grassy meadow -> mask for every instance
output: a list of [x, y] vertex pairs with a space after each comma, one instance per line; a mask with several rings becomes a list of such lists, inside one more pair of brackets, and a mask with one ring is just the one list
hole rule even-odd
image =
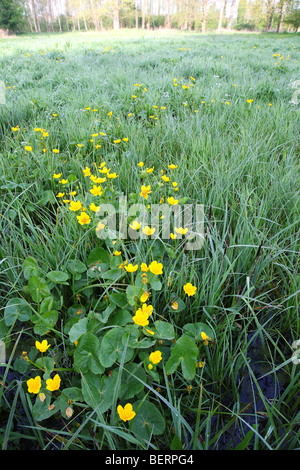
[[[294, 34], [210, 34], [119, 31], [121, 32], [24, 35], [0, 40], [0, 80], [4, 81], [6, 104], [0, 104], [0, 337], [6, 358], [0, 367], [0, 449], [140, 450], [299, 450], [300, 368], [294, 343], [300, 339], [299, 302], [299, 193], [300, 117], [293, 82], [299, 79], [300, 37]], [[98, 222], [97, 209], [108, 202], [119, 212], [118, 200], [125, 195], [129, 204], [142, 204], [148, 213], [152, 204], [204, 204], [204, 243], [200, 249], [186, 251], [184, 229], [171, 224], [170, 239], [161, 239], [159, 230], [143, 239], [99, 238], [99, 232], [108, 230]], [[138, 234], [143, 228], [136, 216], [128, 216], [127, 222]]]

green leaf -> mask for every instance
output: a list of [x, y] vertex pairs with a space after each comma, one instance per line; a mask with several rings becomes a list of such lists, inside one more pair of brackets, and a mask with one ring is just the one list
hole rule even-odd
[[85, 264], [78, 260], [74, 259], [70, 260], [68, 260], [67, 264], [66, 262], [66, 267], [71, 274], [80, 274], [84, 273], [87, 269], [87, 268], [85, 265]]
[[135, 300], [134, 289], [132, 285], [129, 285], [126, 290], [126, 295], [128, 303], [132, 306], [136, 305], [135, 304]]
[[150, 284], [153, 290], [160, 291], [162, 288], [162, 284], [158, 277], [157, 276], [153, 276], [155, 277], [151, 280]]
[[69, 284], [65, 282], [67, 281], [69, 277], [68, 274], [65, 273], [60, 271], [52, 271], [50, 272], [45, 276], [53, 282], [59, 284], [67, 284], [67, 285]]
[[109, 409], [113, 405], [114, 395], [113, 391], [115, 388], [117, 378], [117, 374], [112, 374], [111, 377], [97, 375], [92, 373], [87, 373], [83, 374], [81, 382], [82, 386], [82, 391], [85, 402], [92, 407], [92, 409], [97, 408], [98, 412], [103, 413]]
[[128, 400], [132, 398], [139, 393], [144, 389], [144, 385], [135, 377], [138, 377], [141, 381], [146, 382], [146, 375], [144, 370], [141, 364], [129, 363], [123, 368], [122, 375], [121, 388], [119, 398], [121, 400]]
[[42, 299], [51, 295], [50, 290], [47, 283], [45, 279], [38, 277], [35, 276], [31, 276], [28, 284], [26, 287], [27, 292], [29, 292], [34, 302], [41, 302]]
[[50, 201], [53, 205], [56, 201], [56, 198], [52, 190], [47, 190], [45, 191], [44, 191], [41, 198], [38, 202], [39, 205], [43, 205], [44, 206], [48, 204]]
[[53, 306], [54, 300], [55, 299], [51, 296], [44, 298], [40, 305], [40, 308], [39, 313], [42, 314], [51, 311]]
[[[121, 361], [122, 355], [124, 351], [125, 346], [122, 341], [122, 339], [124, 332], [123, 328], [115, 327], [106, 333], [103, 338], [101, 343], [99, 359], [103, 367], [110, 367], [117, 361]], [[132, 357], [134, 353], [133, 349], [127, 348], [125, 359], [125, 363], [129, 361]]]
[[6, 326], [10, 326], [18, 319], [21, 321], [27, 321], [31, 318], [32, 312], [27, 302], [21, 298], [11, 298], [8, 302], [5, 308], [4, 313], [4, 319]]
[[158, 320], [154, 322], [155, 329], [156, 331], [155, 332], [158, 337], [162, 339], [171, 340], [175, 338], [175, 333], [173, 325], [167, 322]]
[[87, 317], [80, 319], [77, 323], [72, 326], [69, 332], [69, 338], [72, 343], [75, 343], [82, 335], [86, 333], [87, 329], [88, 319]]
[[39, 398], [39, 394], [37, 395], [35, 403], [33, 407], [32, 408], [32, 412], [33, 416], [36, 421], [40, 421], [44, 420], [48, 418], [57, 412], [57, 408], [56, 405], [53, 409], [49, 409], [51, 402], [52, 397], [50, 393], [49, 395], [47, 390], [40, 389], [40, 393], [45, 393], [46, 397], [46, 399], [42, 402]]
[[171, 355], [168, 360], [166, 364], [166, 372], [171, 374], [181, 365], [183, 375], [186, 380], [191, 380], [195, 377], [197, 357], [198, 353], [198, 349], [192, 339], [187, 336], [181, 336], [181, 337], [175, 344], [175, 345], [171, 351]]
[[183, 328], [184, 334], [194, 339], [195, 342], [202, 341], [201, 333], [203, 332], [212, 339], [214, 338], [214, 333], [212, 329], [205, 324], [203, 323], [198, 322], [194, 323], [189, 323], [183, 326]]
[[35, 319], [34, 333], [42, 336], [45, 334], [54, 327], [58, 319], [58, 313], [56, 310], [52, 310], [43, 314], [42, 317], [37, 320]]
[[125, 293], [119, 293], [113, 292], [109, 297], [110, 300], [119, 307], [122, 308], [126, 307], [128, 304], [127, 297]]
[[121, 309], [123, 310], [118, 310], [118, 312], [111, 316], [107, 324], [108, 325], [124, 326], [127, 324], [132, 322], [132, 315], [129, 310], [125, 309]]
[[37, 365], [45, 369], [45, 372], [43, 376], [43, 380], [46, 380], [50, 378], [50, 375], [53, 370], [54, 370], [55, 364], [53, 358], [49, 357], [39, 357], [35, 362]]
[[100, 374], [104, 372], [104, 370], [99, 360], [100, 342], [96, 336], [91, 333], [87, 333], [80, 337], [79, 341], [74, 353], [74, 366], [75, 370], [84, 374], [91, 372], [95, 374]]
[[169, 311], [171, 312], [175, 312], [173, 311], [179, 312], [183, 311], [186, 307], [186, 306], [183, 300], [178, 298], [179, 299], [174, 300], [174, 302], [176, 302], [178, 304], [178, 308], [176, 310], [171, 307], [173, 306], [171, 306], [173, 303], [172, 301], [171, 304], [169, 307]]
[[115, 281], [119, 279], [122, 275], [123, 274], [121, 270], [117, 268], [115, 269], [111, 269], [105, 272], [101, 275], [103, 279], [106, 279], [111, 281]]
[[92, 266], [93, 266], [98, 263], [109, 263], [110, 259], [109, 254], [107, 251], [100, 247], [96, 247], [98, 248], [93, 249], [88, 256], [87, 263]]
[[25, 259], [22, 266], [23, 274], [25, 278], [25, 279], [29, 280], [31, 276], [38, 276], [39, 274], [39, 267], [37, 262], [34, 258], [30, 257], [29, 257]]
[[116, 307], [116, 305], [112, 303], [113, 304], [109, 304], [105, 310], [101, 313], [96, 313], [96, 316], [99, 321], [105, 324], [106, 324], [111, 314], [115, 311]]
[[[134, 410], [138, 410], [135, 417], [133, 419], [131, 430], [138, 437], [144, 439], [148, 441], [152, 435], [159, 435], [163, 433], [165, 429], [165, 421], [162, 415], [159, 411], [156, 405], [148, 401], [143, 402], [139, 401], [134, 403], [133, 408]], [[138, 408], [141, 403], [140, 409]]]
[[174, 451], [178, 450], [182, 450], [182, 444], [178, 436], [175, 434], [173, 438], [171, 443], [170, 450]]

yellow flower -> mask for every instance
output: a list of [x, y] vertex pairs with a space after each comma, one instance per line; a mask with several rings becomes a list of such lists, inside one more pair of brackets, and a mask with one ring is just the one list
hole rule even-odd
[[68, 194], [71, 196], [75, 196], [76, 195], [76, 191], [73, 191]]
[[84, 176], [87, 177], [85, 176], [90, 176], [91, 174], [90, 168], [86, 167], [84, 171], [83, 169]]
[[109, 173], [110, 170], [105, 166], [100, 166], [99, 168], [99, 172], [105, 174]]
[[51, 391], [55, 391], [59, 389], [60, 388], [60, 384], [61, 380], [58, 374], [56, 374], [53, 379], [49, 378], [51, 379], [46, 380], [46, 385], [47, 390]]
[[117, 176], [116, 172], [112, 173], [107, 173], [107, 177], [110, 179], [114, 179], [118, 177], [118, 174]]
[[248, 98], [247, 103], [250, 103], [250, 105], [253, 101], [253, 99], [249, 99]]
[[59, 150], [57, 149], [53, 149], [53, 153], [58, 154], [59, 152]]
[[145, 326], [149, 324], [148, 318], [149, 316], [147, 312], [144, 312], [140, 309], [138, 309], [135, 315], [133, 318], [134, 323], [140, 326]]
[[174, 199], [174, 197], [169, 197], [167, 200], [170, 205], [176, 205], [178, 204], [178, 200]]
[[177, 235], [173, 234], [175, 233], [170, 233], [170, 238], [173, 240], [177, 238]]
[[25, 150], [28, 152], [32, 151], [32, 147], [30, 146], [25, 146]]
[[152, 330], [146, 329], [146, 332], [149, 334], [154, 335], [155, 334]]
[[77, 215], [77, 219], [80, 225], [85, 225], [90, 223], [91, 221], [90, 216], [84, 212], [82, 212], [78, 217]]
[[176, 228], [175, 226], [175, 232], [178, 234], [185, 235], [187, 233], [188, 229], [189, 228], [185, 228], [185, 229], [181, 227], [180, 228]]
[[167, 166], [171, 169], [175, 169], [178, 168], [178, 165], [172, 164]]
[[153, 352], [149, 355], [149, 361], [153, 363], [154, 364], [158, 364], [162, 359], [162, 355], [160, 351], [158, 349], [157, 351]]
[[41, 386], [41, 378], [40, 376], [36, 376], [34, 379], [32, 378], [27, 381], [28, 391], [30, 393], [38, 394], [40, 390]]
[[154, 261], [149, 265], [150, 272], [156, 275], [163, 274], [163, 264], [161, 263], [156, 262], [158, 261]]
[[154, 233], [156, 229], [155, 227], [151, 229], [149, 226], [146, 226], [142, 228], [142, 230], [144, 234], [149, 236], [153, 234], [154, 234]]
[[146, 170], [148, 174], [149, 172], [149, 174], [153, 172], [154, 170], [154, 165], [152, 168], [147, 168]]
[[138, 223], [135, 219], [129, 226], [130, 228], [134, 230], [138, 230], [140, 228], [141, 224], [142, 223]]
[[54, 172], [53, 177], [55, 179], [59, 179], [62, 175], [62, 173], [56, 174]]
[[152, 364], [148, 364], [148, 369], [151, 370], [153, 369], [153, 365]]
[[168, 182], [170, 181], [170, 178], [164, 175], [162, 175], [162, 177], [163, 181]]
[[177, 309], [178, 311], [178, 302], [174, 301], [171, 306], [172, 309], [176, 311]]
[[121, 142], [121, 139], [117, 139], [113, 141], [116, 145], [117, 144]]
[[151, 187], [149, 184], [147, 187], [143, 185], [142, 184], [141, 189], [140, 196], [144, 197], [147, 201], [149, 193], [153, 192], [149, 189], [151, 189]]
[[149, 268], [146, 263], [142, 263], [141, 266], [141, 270], [144, 272], [148, 272]]
[[101, 186], [92, 185], [94, 186], [92, 187], [94, 188], [90, 189], [91, 194], [95, 196], [99, 196], [98, 195], [100, 196], [102, 194], [102, 190]]
[[124, 409], [120, 404], [117, 408], [117, 411], [121, 420], [125, 422], [131, 420], [135, 417], [136, 413], [134, 412], [131, 404], [129, 403], [127, 403], [124, 407]]
[[136, 315], [138, 313], [144, 313], [142, 314], [146, 313], [149, 317], [151, 315], [153, 311], [153, 307], [152, 305], [148, 305], [144, 303], [143, 302], [142, 308], [140, 308], [136, 311]]
[[125, 267], [126, 271], [131, 273], [137, 271], [138, 267], [138, 263], [137, 265], [134, 265], [130, 263], [131, 264], [129, 264], [126, 266]]
[[96, 212], [100, 209], [100, 206], [96, 206], [93, 202], [89, 207], [91, 211]]
[[144, 163], [142, 161], [138, 163], [138, 165], [139, 167], [143, 167]]
[[120, 256], [121, 255], [121, 251], [116, 251], [118, 250], [114, 251], [114, 256]]
[[77, 144], [77, 147], [81, 148], [82, 146], [83, 148], [83, 144]]
[[36, 348], [41, 352], [43, 353], [44, 352], [50, 347], [50, 344], [48, 344], [47, 340], [43, 340], [41, 343], [37, 341], [35, 343]]
[[70, 203], [69, 210], [74, 211], [74, 212], [79, 210], [80, 208], [81, 210], [82, 204], [80, 201], [71, 201]]
[[211, 338], [202, 331], [201, 334], [201, 336], [204, 342], [204, 345], [208, 345], [209, 340], [211, 340]]
[[188, 284], [185, 284], [183, 288], [185, 292], [188, 296], [192, 296], [196, 294], [195, 293], [197, 289], [197, 287], [192, 285], [191, 283], [186, 283]]
[[124, 143], [125, 142], [128, 142], [129, 138], [123, 138]]
[[143, 292], [143, 293], [140, 298], [140, 302], [143, 303], [147, 301], [150, 296], [150, 293], [146, 292]]
[[106, 227], [105, 226], [101, 221], [97, 224], [96, 231], [98, 231], [102, 230]]

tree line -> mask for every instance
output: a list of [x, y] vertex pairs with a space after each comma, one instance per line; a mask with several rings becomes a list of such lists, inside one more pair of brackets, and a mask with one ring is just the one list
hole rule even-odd
[[34, 33], [100, 30], [125, 28], [148, 29], [162, 28], [200, 31], [204, 33], [209, 30], [221, 31], [225, 29], [273, 31], [280, 32], [284, 30], [293, 31], [298, 31], [300, 24], [300, 0], [0, 0], [0, 28], [10, 32], [29, 32]]

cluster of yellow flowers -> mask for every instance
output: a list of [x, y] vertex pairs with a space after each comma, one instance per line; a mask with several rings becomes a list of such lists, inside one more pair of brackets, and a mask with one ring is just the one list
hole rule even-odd
[[[42, 384], [41, 377], [38, 375], [33, 378], [31, 378], [27, 381], [28, 391], [29, 393], [38, 394], [40, 391]], [[61, 381], [59, 374], [55, 374], [55, 376], [46, 380], [46, 389], [52, 392], [58, 390], [59, 390]], [[36, 341], [35, 345], [38, 350], [43, 354], [50, 346], [47, 341], [48, 340], [43, 340], [42, 342]], [[40, 396], [41, 401], [44, 401], [45, 395], [42, 393]], [[30, 361], [25, 353], [25, 360]]]

